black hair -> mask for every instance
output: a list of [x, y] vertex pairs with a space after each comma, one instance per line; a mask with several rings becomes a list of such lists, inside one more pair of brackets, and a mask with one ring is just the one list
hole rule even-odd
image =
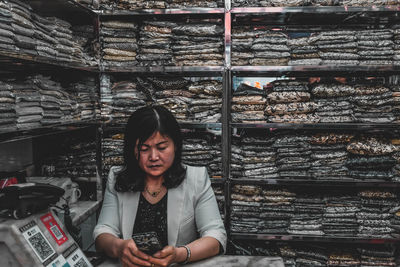
[[157, 131], [162, 135], [171, 138], [175, 147], [175, 155], [174, 160], [171, 166], [164, 174], [164, 186], [171, 188], [177, 187], [185, 178], [186, 170], [182, 165], [181, 161], [182, 147], [182, 136], [180, 126], [171, 112], [163, 106], [146, 106], [135, 111], [130, 117], [125, 128], [123, 158], [124, 156], [124, 167], [117, 175], [115, 186], [115, 190], [119, 192], [136, 191], [144, 191], [146, 173], [140, 167], [134, 153], [136, 144], [142, 144]]

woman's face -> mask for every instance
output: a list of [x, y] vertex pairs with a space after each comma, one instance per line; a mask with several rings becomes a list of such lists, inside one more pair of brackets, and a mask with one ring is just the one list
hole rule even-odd
[[135, 147], [135, 156], [138, 161], [140, 168], [146, 173], [148, 178], [157, 178], [163, 175], [163, 173], [169, 169], [173, 163], [175, 155], [175, 146], [173, 140], [167, 136], [163, 136], [157, 131], [145, 141], [141, 147], [138, 146], [138, 140]]

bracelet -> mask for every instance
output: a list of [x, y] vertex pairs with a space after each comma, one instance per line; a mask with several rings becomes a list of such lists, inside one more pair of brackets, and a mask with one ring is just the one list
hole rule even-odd
[[180, 264], [187, 264], [189, 262], [191, 255], [191, 251], [189, 247], [185, 245], [181, 246], [178, 247], [183, 247], [185, 248], [187, 252], [187, 256], [186, 259]]

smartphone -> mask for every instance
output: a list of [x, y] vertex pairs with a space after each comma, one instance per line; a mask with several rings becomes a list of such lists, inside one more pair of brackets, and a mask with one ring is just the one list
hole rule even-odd
[[152, 255], [158, 251], [162, 249], [162, 246], [159, 238], [156, 232], [152, 231], [151, 232], [137, 233], [132, 235], [132, 239], [133, 239], [138, 249], [149, 255]]

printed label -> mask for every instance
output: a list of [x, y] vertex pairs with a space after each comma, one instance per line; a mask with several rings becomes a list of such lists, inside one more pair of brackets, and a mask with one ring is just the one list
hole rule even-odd
[[67, 258], [67, 262], [69, 263], [71, 267], [92, 267], [91, 263], [89, 262], [81, 250], [78, 248]]
[[50, 212], [44, 215], [40, 218], [42, 222], [48, 230], [52, 236], [59, 246], [66, 242], [68, 239], [68, 238], [62, 230], [61, 228], [56, 221], [51, 213]]
[[46, 265], [46, 267], [71, 267], [64, 257], [61, 255], [59, 255], [56, 259], [51, 262], [50, 264]]
[[55, 251], [49, 242], [34, 221], [31, 221], [31, 222], [24, 226], [19, 229], [24, 229], [24, 232], [22, 233], [23, 237], [27, 240], [28, 243], [42, 263], [49, 259], [50, 258], [55, 254]]

